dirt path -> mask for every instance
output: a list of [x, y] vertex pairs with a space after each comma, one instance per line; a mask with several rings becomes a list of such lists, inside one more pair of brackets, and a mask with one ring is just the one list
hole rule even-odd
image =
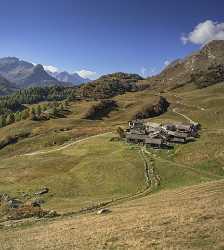
[[68, 144], [66, 144], [54, 149], [42, 151], [36, 151], [34, 152], [21, 155], [19, 156], [32, 156], [46, 154], [54, 152], [60, 151], [74, 145], [82, 142], [87, 141], [90, 139], [102, 136], [109, 134], [112, 134], [112, 132], [107, 132], [105, 133], [99, 134], [92, 136], [82, 139], [72, 142]]
[[145, 189], [136, 193], [125, 196], [107, 201], [94, 206], [81, 209], [80, 211], [63, 214], [63, 216], [77, 215], [85, 213], [90, 213], [96, 211], [105, 207], [110, 207], [124, 202], [133, 200], [141, 198], [146, 196], [152, 193], [152, 191], [156, 189], [160, 184], [160, 178], [158, 174], [156, 173], [153, 161], [153, 158], [150, 158], [150, 163], [148, 160], [149, 157], [145, 154], [144, 150], [141, 146], [139, 149], [139, 154], [141, 159], [142, 159], [145, 169], [146, 186]]
[[[158, 174], [156, 173], [154, 165], [154, 160], [151, 154], [150, 155], [148, 151], [148, 157], [146, 157], [145, 153], [145, 149], [143, 148], [141, 148], [140, 153], [140, 155], [143, 161], [144, 161], [145, 169], [145, 174], [147, 185], [152, 189], [157, 188], [160, 184], [160, 178]], [[147, 159], [150, 158], [150, 160]]]
[[185, 115], [179, 112], [178, 112], [174, 109], [172, 109], [172, 112], [183, 117], [188, 121], [193, 124], [197, 123], [196, 122], [192, 120], [192, 119]]

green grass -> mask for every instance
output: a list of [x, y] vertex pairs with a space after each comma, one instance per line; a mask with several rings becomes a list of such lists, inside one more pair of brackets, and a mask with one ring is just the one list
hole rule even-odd
[[[157, 97], [151, 90], [141, 92], [127, 93], [114, 98], [119, 106], [118, 110], [112, 112], [106, 117], [101, 120], [93, 121], [82, 119], [83, 115], [94, 102], [71, 102], [70, 107], [71, 113], [65, 118], [46, 121], [42, 122], [22, 121], [0, 129], [0, 138], [6, 136], [26, 131], [30, 132], [30, 136], [0, 150], [0, 190], [18, 196], [22, 191], [32, 193], [44, 185], [49, 186], [51, 192], [46, 196], [47, 208], [72, 211], [94, 203], [135, 193], [145, 188], [144, 166], [142, 160], [139, 156], [137, 147], [119, 142], [110, 142], [108, 136], [91, 139], [87, 142], [78, 144], [64, 150], [48, 154], [26, 157], [21, 155], [31, 152], [56, 148], [68, 141], [72, 141], [107, 131], [115, 131], [118, 126], [126, 127], [128, 122], [136, 111], [146, 104], [154, 102]], [[149, 120], [157, 122], [186, 122], [184, 118], [172, 112], [172, 107], [203, 125], [200, 137], [195, 142], [182, 145], [176, 145], [173, 150], [154, 151], [155, 166], [161, 178], [161, 189], [166, 189], [195, 184], [200, 182], [223, 178], [224, 174], [224, 155], [223, 151], [224, 145], [224, 113], [223, 109], [224, 99], [224, 84], [219, 84], [203, 89], [182, 88], [175, 92], [162, 94], [171, 102], [171, 107], [168, 112], [158, 117]], [[68, 131], [62, 131], [65, 127]]]
[[124, 196], [130, 194], [134, 194], [139, 191], [141, 191], [145, 188], [144, 165], [140, 158], [137, 150], [130, 149], [128, 145], [120, 142], [110, 142], [111, 136], [101, 136], [103, 137], [94, 138], [70, 147], [61, 151], [42, 155], [30, 156], [23, 156], [2, 160], [0, 168], [1, 173], [0, 182], [0, 191], [14, 194], [23, 192], [33, 193], [43, 186], [49, 187], [51, 192], [46, 196], [48, 201], [47, 205], [51, 208], [67, 209], [67, 205], [73, 209], [81, 208], [82, 206], [96, 202]]

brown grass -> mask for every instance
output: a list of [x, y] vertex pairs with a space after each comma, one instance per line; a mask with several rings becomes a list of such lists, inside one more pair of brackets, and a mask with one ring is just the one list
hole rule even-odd
[[0, 236], [0, 249], [70, 249], [182, 249], [223, 249], [224, 245], [224, 202], [223, 198], [224, 184], [223, 180], [198, 185], [173, 191], [165, 191], [137, 200], [129, 202], [110, 208], [113, 212], [106, 215], [98, 215], [92, 214], [61, 219], [49, 222], [36, 224], [27, 228], [28, 227], [11, 228], [10, 230], [2, 229]]

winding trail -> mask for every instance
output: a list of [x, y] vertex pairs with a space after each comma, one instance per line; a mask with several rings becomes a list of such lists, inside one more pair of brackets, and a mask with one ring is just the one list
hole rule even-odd
[[191, 123], [196, 124], [196, 122], [192, 120], [192, 119], [185, 115], [179, 112], [178, 112], [174, 109], [172, 109], [172, 112], [183, 117]]
[[90, 139], [102, 136], [109, 134], [111, 134], [114, 132], [105, 132], [107, 133], [103, 133], [87, 137], [88, 138], [79, 139], [81, 140], [74, 141], [68, 144], [65, 144], [57, 148], [49, 150], [41, 151], [36, 151], [34, 152], [21, 155], [19, 156], [32, 156], [46, 154], [54, 152], [60, 151], [67, 148], [82, 142], [90, 140]]

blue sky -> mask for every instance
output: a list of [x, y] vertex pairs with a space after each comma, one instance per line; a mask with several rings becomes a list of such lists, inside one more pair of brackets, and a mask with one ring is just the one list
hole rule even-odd
[[224, 39], [223, 33], [224, 29], [224, 0], [190, 0], [186, 1], [170, 0], [159, 0], [153, 1], [145, 0], [33, 0], [0, 0], [0, 21], [1, 33], [0, 46], [0, 57], [9, 56], [15, 56], [36, 63], [51, 65], [71, 72], [83, 70], [83, 75], [94, 72], [99, 75], [119, 71], [141, 73], [146, 76], [158, 72], [164, 67], [164, 63], [180, 58], [197, 49], [211, 38]]

